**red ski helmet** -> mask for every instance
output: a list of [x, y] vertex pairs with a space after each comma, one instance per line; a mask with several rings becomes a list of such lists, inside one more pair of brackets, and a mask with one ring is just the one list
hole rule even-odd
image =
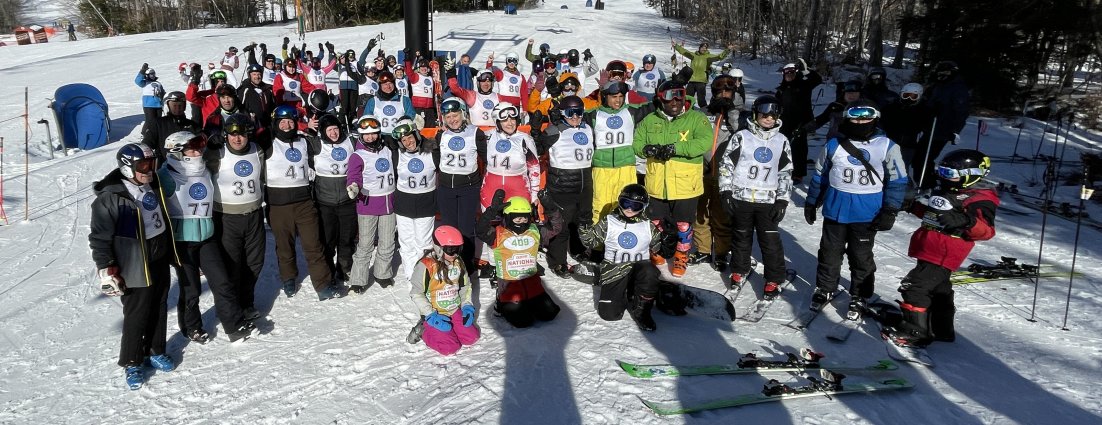
[[434, 237], [438, 245], [443, 247], [452, 246], [463, 246], [463, 239], [461, 234], [455, 227], [448, 225], [443, 225], [434, 230]]

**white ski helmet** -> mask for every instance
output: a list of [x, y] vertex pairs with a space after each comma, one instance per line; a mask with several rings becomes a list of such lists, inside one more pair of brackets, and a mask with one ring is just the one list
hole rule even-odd
[[744, 72], [739, 68], [735, 68], [730, 70], [728, 74], [732, 77], [740, 79], [744, 78]]
[[907, 93], [915, 94], [919, 97], [913, 100], [917, 101], [921, 97], [924, 91], [923, 86], [918, 83], [912, 82], [904, 85], [900, 92], [901, 95]]

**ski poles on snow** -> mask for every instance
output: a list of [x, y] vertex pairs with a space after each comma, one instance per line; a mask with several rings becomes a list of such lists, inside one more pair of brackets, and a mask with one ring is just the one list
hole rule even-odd
[[1073, 282], [1074, 281], [1077, 252], [1085, 201], [1093, 195], [1093, 189], [1087, 187], [1089, 176], [1089, 161], [1083, 160], [1083, 172], [1079, 204], [1079, 208], [1076, 219], [1076, 229], [1073, 247], [1073, 253], [1066, 300], [1065, 305], [1065, 312], [1060, 330], [1068, 331], [1067, 324], [1070, 308], [1070, 300]]

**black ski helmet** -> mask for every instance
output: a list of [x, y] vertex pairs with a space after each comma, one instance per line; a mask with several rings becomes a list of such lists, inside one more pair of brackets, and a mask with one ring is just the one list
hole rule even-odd
[[331, 102], [330, 97], [326, 91], [322, 90], [313, 90], [308, 97], [308, 102], [311, 109], [316, 112], [323, 112], [329, 110]]
[[618, 206], [621, 213], [626, 209], [637, 211], [644, 211], [649, 204], [650, 197], [644, 186], [637, 184], [629, 184], [622, 189], [618, 197]]
[[131, 143], [123, 146], [118, 152], [116, 156], [118, 169], [125, 178], [134, 178], [137, 172], [144, 174], [150, 174], [154, 172], [156, 168], [156, 155], [150, 147], [141, 143]]
[[167, 102], [173, 101], [186, 102], [186, 97], [184, 93], [180, 91], [173, 91], [165, 95], [164, 101], [167, 106]]
[[881, 67], [871, 67], [867, 75], [867, 80], [869, 84], [874, 86], [886, 84], [886, 76], [887, 74], [885, 69]]
[[550, 53], [550, 47], [548, 43], [542, 43], [539, 48], [540, 53], [541, 55], [545, 55]]
[[572, 95], [563, 97], [558, 103], [557, 108], [564, 111], [568, 109], [575, 108], [580, 108], [584, 109], [584, 105], [582, 99], [576, 95]]
[[[937, 164], [936, 173], [942, 187], [947, 189], [954, 190], [969, 187], [977, 183], [990, 172], [991, 163], [990, 158], [980, 151], [968, 149], [963, 149], [947, 153]], [[950, 179], [960, 179], [955, 181]]]
[[579, 51], [576, 49], [570, 49], [568, 52], [568, 58], [571, 66], [578, 66], [580, 63]]
[[642, 62], [644, 65], [647, 64], [656, 64], [656, 56], [652, 54], [646, 54], [643, 58]]
[[753, 119], [756, 121], [760, 115], [771, 115], [779, 119], [783, 111], [781, 103], [775, 96], [769, 95], [763, 95], [756, 98], [752, 105]]

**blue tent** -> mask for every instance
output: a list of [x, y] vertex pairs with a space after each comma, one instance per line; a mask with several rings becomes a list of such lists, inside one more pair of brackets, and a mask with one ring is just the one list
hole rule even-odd
[[51, 107], [55, 113], [55, 119], [62, 142], [66, 148], [78, 148], [84, 150], [93, 149], [104, 145], [109, 141], [110, 121], [108, 110], [108, 105], [100, 91], [96, 88], [87, 84], [78, 83], [62, 86], [56, 90]]

